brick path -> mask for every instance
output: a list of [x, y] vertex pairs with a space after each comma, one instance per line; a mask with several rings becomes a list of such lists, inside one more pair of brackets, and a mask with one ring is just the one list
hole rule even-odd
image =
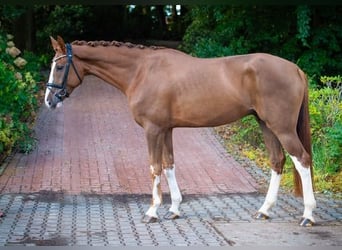
[[[94, 77], [88, 77], [80, 87], [74, 91], [71, 97], [65, 101], [62, 108], [52, 111], [42, 107], [36, 126], [36, 135], [38, 139], [38, 148], [28, 155], [17, 153], [8, 163], [2, 166], [7, 168], [0, 177], [0, 193], [29, 193], [43, 191], [54, 191], [72, 194], [83, 193], [110, 194], [146, 194], [151, 192], [151, 185], [146, 142], [143, 129], [136, 124], [128, 108], [125, 96], [115, 88]], [[211, 129], [205, 128], [195, 129], [177, 128], [174, 133], [175, 158], [178, 181], [183, 194], [243, 193], [256, 191], [257, 184], [251, 176], [235, 161], [227, 154], [216, 138]], [[163, 192], [169, 192], [164, 179], [162, 186]]]

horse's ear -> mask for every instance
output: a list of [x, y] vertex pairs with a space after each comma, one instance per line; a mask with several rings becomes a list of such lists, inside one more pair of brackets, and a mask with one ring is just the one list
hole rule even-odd
[[56, 53], [60, 53], [65, 54], [66, 50], [64, 40], [59, 36], [58, 36], [56, 41], [51, 35], [50, 37], [51, 43], [53, 48]]
[[52, 47], [55, 52], [58, 52], [59, 48], [58, 42], [51, 36], [50, 37]]
[[66, 53], [66, 48], [65, 43], [62, 37], [61, 36], [57, 36], [57, 41], [62, 51], [62, 53]]

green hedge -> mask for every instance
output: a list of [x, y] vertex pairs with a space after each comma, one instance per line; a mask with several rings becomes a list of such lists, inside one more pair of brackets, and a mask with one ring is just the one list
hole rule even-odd
[[321, 75], [338, 75], [342, 70], [342, 49], [341, 45], [342, 35], [342, 23], [341, 6], [246, 6], [233, 6], [229, 5], [221, 6], [210, 5], [208, 6], [197, 6], [192, 8], [188, 15], [190, 23], [184, 35], [181, 49], [199, 57], [212, 57], [233, 55], [258, 52], [265, 52], [280, 56], [296, 63], [317, 83]]
[[[17, 146], [22, 151], [28, 152], [34, 145], [34, 141], [32, 137], [32, 125], [36, 116], [36, 111], [38, 107], [37, 99], [39, 88], [37, 83], [40, 79], [39, 69], [40, 65], [37, 58], [30, 52], [21, 53], [17, 56], [12, 56], [7, 52], [10, 45], [13, 49], [14, 43], [10, 41], [14, 38], [9, 35], [0, 34], [0, 121], [0, 161], [10, 154], [13, 148]], [[15, 64], [15, 60], [23, 62], [18, 66]]]
[[342, 80], [340, 76], [335, 77], [321, 77], [321, 81], [326, 87], [318, 89], [312, 89], [310, 92], [310, 110], [311, 126], [313, 142], [313, 152], [315, 168], [320, 170], [322, 173], [335, 174], [342, 170], [342, 93]]

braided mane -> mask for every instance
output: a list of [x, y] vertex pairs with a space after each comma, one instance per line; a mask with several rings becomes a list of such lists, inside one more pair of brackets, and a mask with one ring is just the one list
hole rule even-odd
[[139, 44], [135, 44], [128, 42], [120, 42], [113, 40], [115, 41], [102, 41], [104, 40], [98, 41], [92, 41], [76, 40], [72, 42], [72, 45], [74, 45], [89, 46], [94, 47], [101, 46], [105, 47], [112, 46], [120, 47], [124, 46], [129, 48], [150, 49], [155, 50], [159, 49], [163, 49], [166, 47], [158, 46], [146, 46]]

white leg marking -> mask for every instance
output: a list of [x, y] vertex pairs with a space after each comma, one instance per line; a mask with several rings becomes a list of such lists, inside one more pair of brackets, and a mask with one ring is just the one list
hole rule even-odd
[[169, 211], [177, 215], [180, 215], [179, 206], [182, 200], [181, 192], [180, 191], [177, 182], [175, 174], [175, 165], [173, 165], [172, 168], [168, 168], [164, 170], [164, 173], [167, 179], [168, 184], [170, 191], [172, 203], [170, 208]]
[[303, 217], [309, 219], [313, 222], [315, 222], [315, 221], [312, 214], [313, 209], [316, 207], [316, 201], [314, 197], [313, 191], [313, 187], [311, 177], [311, 172], [310, 167], [306, 168], [300, 163], [296, 157], [290, 155], [291, 158], [294, 163], [296, 168], [300, 175], [302, 183], [303, 194], [304, 204], [305, 209], [304, 210]]
[[147, 215], [151, 217], [158, 218], [157, 211], [161, 203], [161, 199], [159, 191], [160, 187], [160, 176], [155, 175], [154, 174], [153, 172], [154, 169], [153, 166], [150, 166], [152, 175], [154, 176], [154, 178], [152, 190], [152, 203], [146, 214]]
[[259, 210], [259, 212], [260, 212], [268, 216], [269, 216], [268, 210], [274, 205], [277, 199], [278, 192], [280, 184], [281, 178], [281, 174], [277, 174], [272, 168], [271, 173], [271, 178], [268, 191], [266, 196], [264, 204], [262, 206]]
[[153, 176], [154, 174], [154, 166], [152, 165], [150, 165], [150, 171]]

